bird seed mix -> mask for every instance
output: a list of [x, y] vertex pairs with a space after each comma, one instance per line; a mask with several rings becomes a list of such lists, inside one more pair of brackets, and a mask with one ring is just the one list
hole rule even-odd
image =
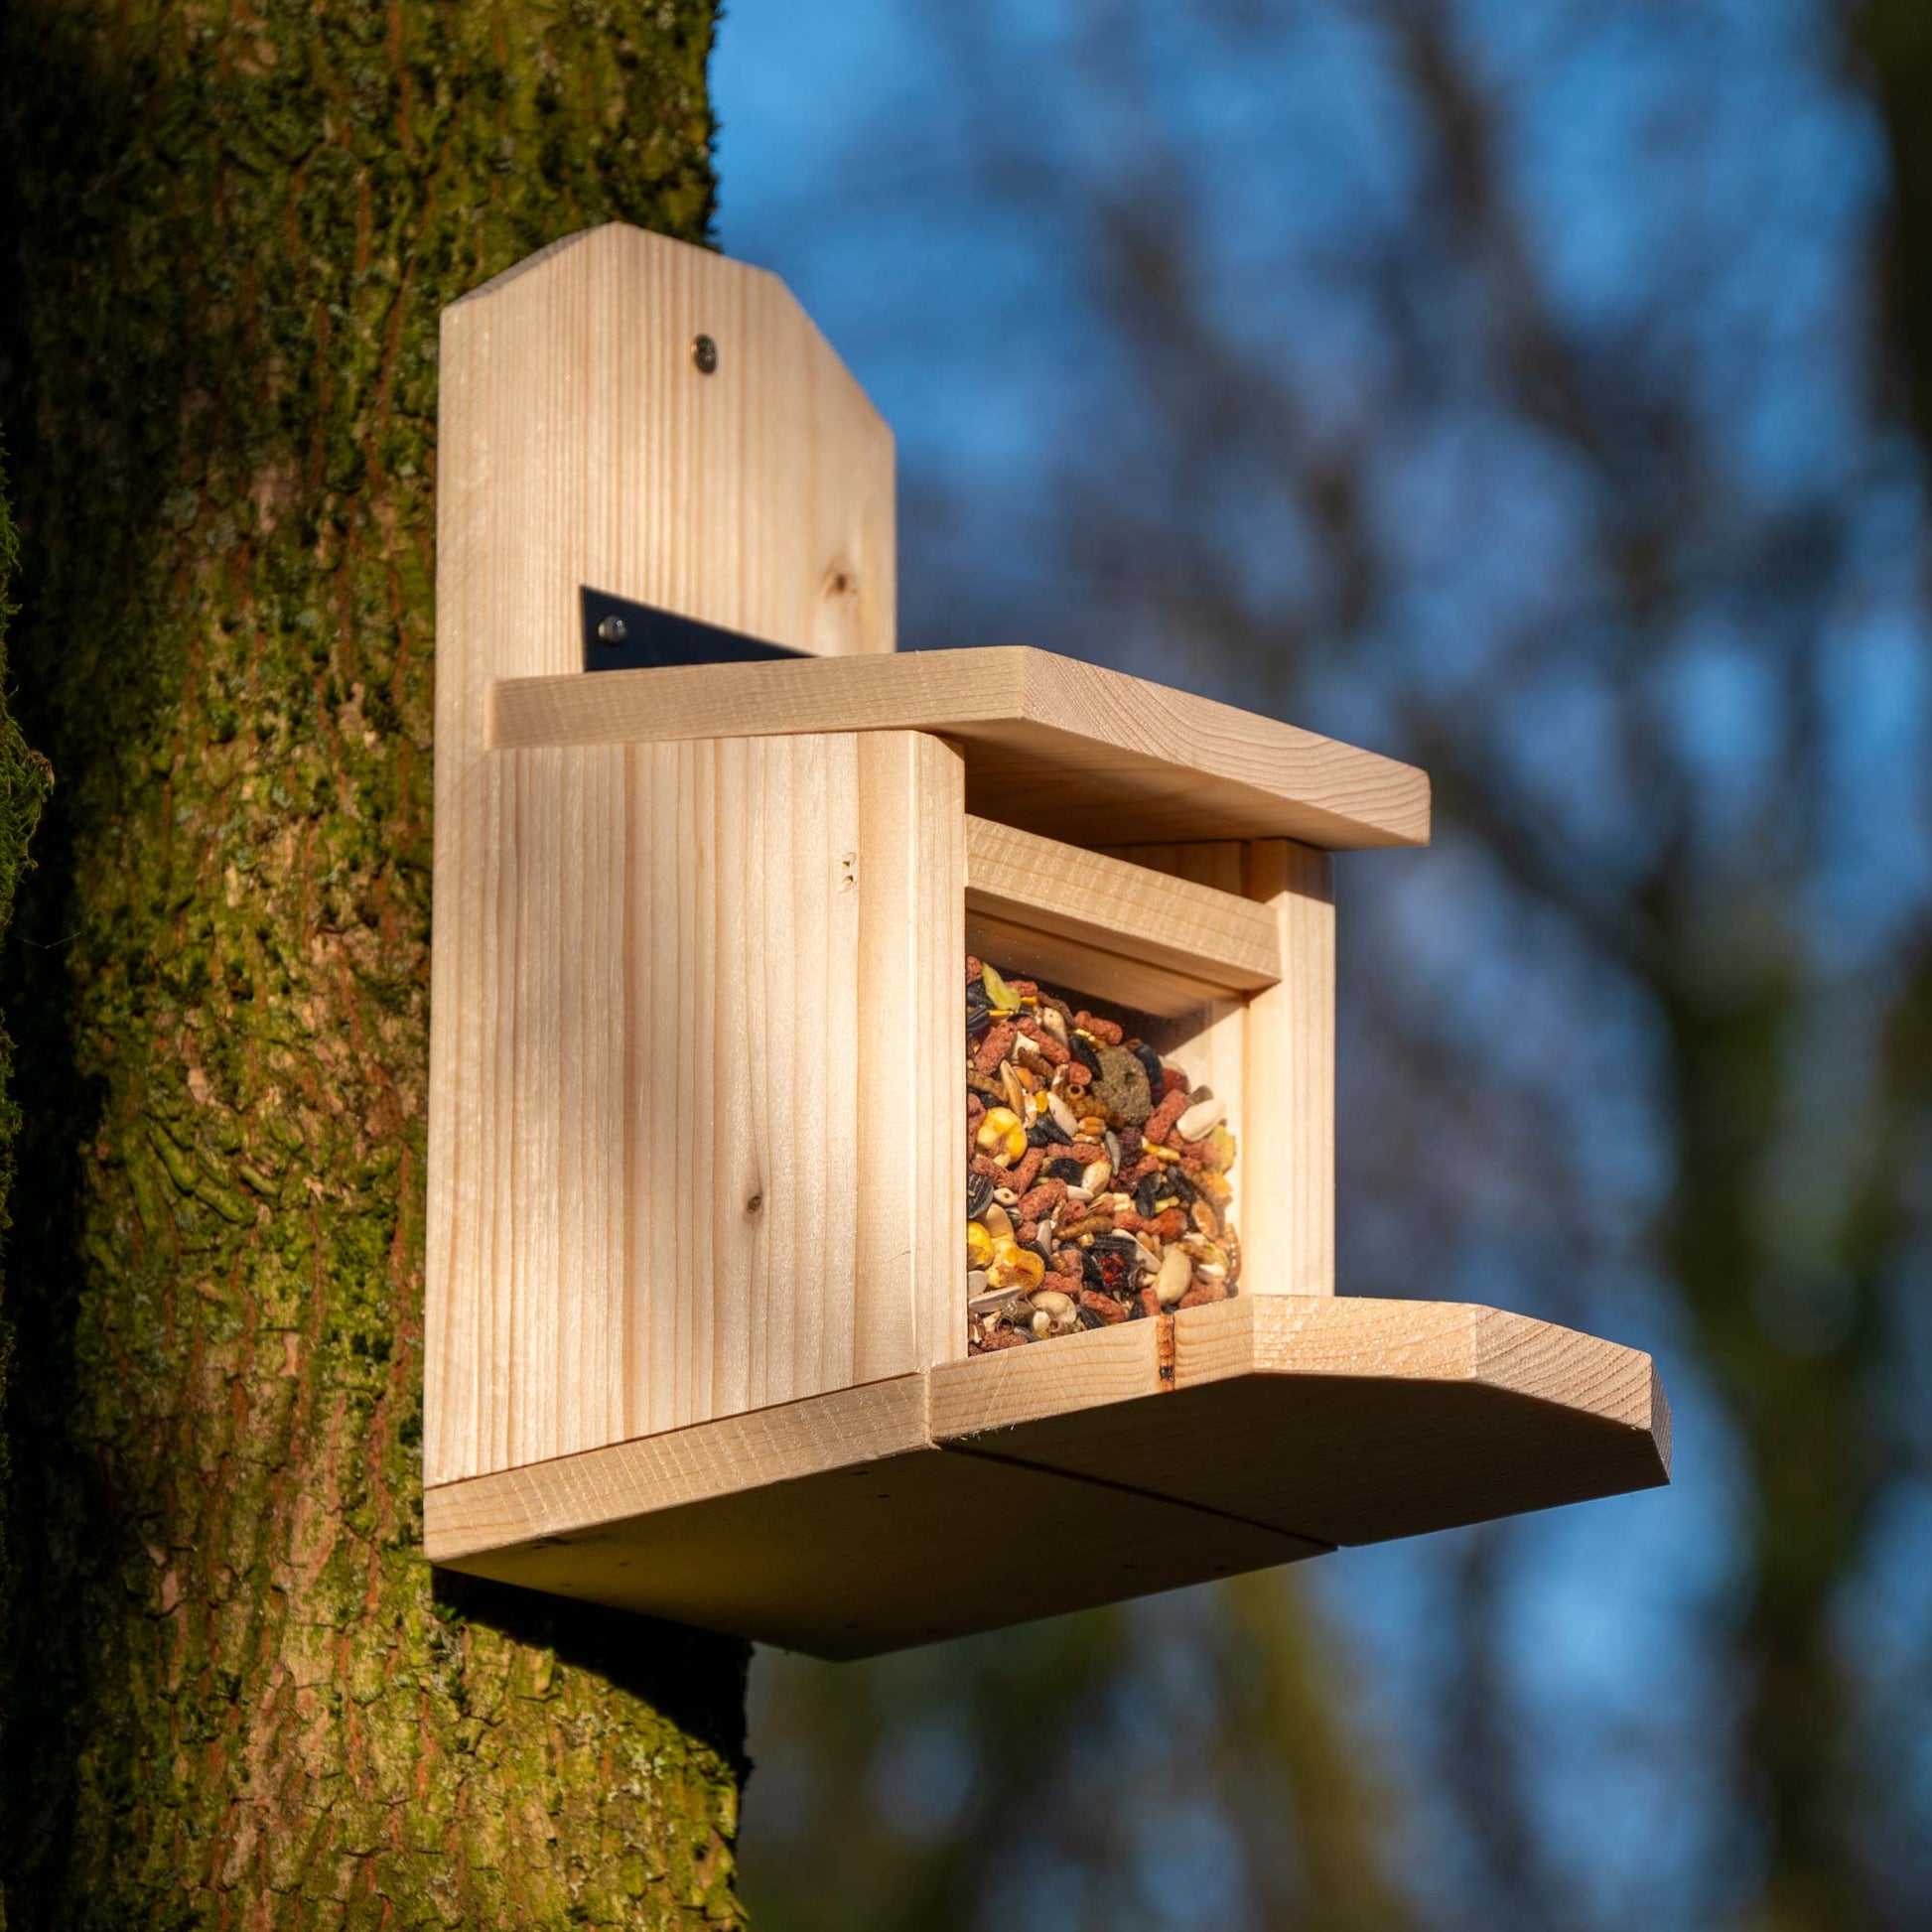
[[1237, 1292], [1241, 1252], [1228, 1212], [1236, 1148], [1221, 1101], [1113, 1021], [969, 955], [966, 964], [969, 1352], [980, 1353], [1229, 1298]]

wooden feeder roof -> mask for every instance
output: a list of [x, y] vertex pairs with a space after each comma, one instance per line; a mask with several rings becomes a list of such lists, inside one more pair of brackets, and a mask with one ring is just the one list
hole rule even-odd
[[1064, 838], [1069, 818], [1102, 817], [1118, 842], [1285, 837], [1327, 850], [1423, 845], [1430, 832], [1430, 780], [1417, 767], [1249, 712], [1042, 650], [1004, 646], [504, 679], [495, 685], [489, 743], [497, 750], [825, 732], [916, 730], [941, 734], [963, 750], [968, 811]]

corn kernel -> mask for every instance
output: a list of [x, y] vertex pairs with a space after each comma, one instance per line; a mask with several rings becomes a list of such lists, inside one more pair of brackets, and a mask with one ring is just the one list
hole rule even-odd
[[997, 1290], [1029, 1290], [1037, 1286], [1044, 1276], [1044, 1263], [1038, 1255], [1013, 1242], [997, 1243], [987, 1272], [989, 1284]]
[[981, 1122], [976, 1135], [976, 1146], [1001, 1165], [1009, 1166], [1024, 1157], [1027, 1147], [1026, 1133], [1018, 1114], [1008, 1108], [995, 1107], [988, 1110]]

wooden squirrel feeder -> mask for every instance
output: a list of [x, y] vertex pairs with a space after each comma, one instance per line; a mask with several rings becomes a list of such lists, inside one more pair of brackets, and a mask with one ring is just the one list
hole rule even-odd
[[[1479, 1306], [1335, 1297], [1332, 1260], [1333, 851], [1427, 842], [1428, 780], [1412, 767], [1259, 717], [1036, 650], [1006, 648], [896, 655], [893, 438], [807, 318], [773, 277], [617, 224], [551, 247], [450, 308], [442, 325], [433, 1018], [424, 1458], [427, 1554], [448, 1567], [835, 1657], [861, 1656], [1372, 1542], [1667, 1481], [1668, 1411], [1647, 1355]], [[968, 949], [1160, 1017], [1211, 1079], [1239, 1136], [1244, 1276], [1237, 1300], [967, 1358], [960, 976]], [[668, 653], [740, 659], [615, 669], [663, 630]], [[1107, 826], [1105, 853], [1067, 838], [1085, 820]]]

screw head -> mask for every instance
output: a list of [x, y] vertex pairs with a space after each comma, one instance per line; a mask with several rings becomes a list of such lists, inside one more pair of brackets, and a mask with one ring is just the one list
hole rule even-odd
[[596, 634], [603, 643], [610, 646], [621, 644], [626, 637], [627, 627], [622, 618], [613, 614], [603, 618], [598, 625]]
[[694, 363], [700, 373], [710, 375], [716, 371], [718, 364], [718, 349], [714, 339], [707, 334], [700, 334], [693, 340], [692, 350]]

